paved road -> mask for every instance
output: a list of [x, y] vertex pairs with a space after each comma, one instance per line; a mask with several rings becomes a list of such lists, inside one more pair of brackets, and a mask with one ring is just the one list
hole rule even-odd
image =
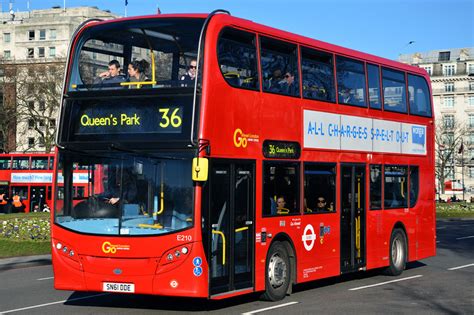
[[391, 277], [380, 275], [377, 271], [373, 271], [323, 280], [296, 286], [293, 294], [280, 302], [264, 302], [258, 300], [258, 295], [251, 295], [218, 302], [194, 299], [168, 298], [139, 295], [120, 295], [104, 293], [79, 293], [63, 291], [55, 291], [52, 287], [52, 270], [50, 265], [12, 269], [0, 269], [0, 314], [150, 314], [158, 312], [162, 314], [172, 314], [190, 312], [197, 314], [209, 312], [219, 314], [224, 312], [228, 314], [257, 313], [275, 314], [354, 313], [372, 314], [387, 313], [403, 314], [407, 313], [428, 314], [474, 314], [474, 220], [454, 220], [450, 221], [438, 221], [438, 253], [436, 257], [409, 264], [407, 269], [400, 277]]

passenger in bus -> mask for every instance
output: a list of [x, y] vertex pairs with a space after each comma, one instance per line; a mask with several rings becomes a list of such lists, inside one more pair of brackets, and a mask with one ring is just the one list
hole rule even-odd
[[298, 95], [298, 87], [296, 83], [295, 82], [295, 78], [292, 72], [286, 72], [284, 76], [282, 82], [281, 80], [279, 84], [280, 86], [280, 92], [290, 95]]
[[120, 64], [117, 60], [113, 60], [108, 63], [108, 70], [99, 74], [99, 79], [102, 81], [99, 83], [106, 84], [118, 84], [125, 81], [125, 77], [124, 75], [120, 73], [120, 68], [121, 70]]
[[[145, 73], [147, 72], [149, 67], [149, 63], [145, 60], [133, 60], [128, 66], [129, 82], [143, 82], [148, 81], [148, 78]], [[135, 85], [130, 85], [129, 88], [132, 89], [140, 88], [139, 84]]]
[[284, 197], [283, 196], [279, 196], [277, 199], [277, 214], [288, 214], [290, 212], [288, 208], [284, 207], [286, 206], [286, 202]]
[[280, 83], [282, 80], [282, 71], [279, 69], [275, 69], [273, 72], [272, 76], [267, 82], [267, 90], [271, 91], [272, 92], [280, 92]]
[[342, 88], [342, 89], [340, 93], [339, 101], [340, 103], [351, 104], [356, 104], [357, 102], [357, 101], [354, 96], [350, 93], [350, 89], [348, 88]]
[[332, 202], [331, 202], [328, 207], [325, 197], [321, 196], [317, 198], [317, 200], [316, 211], [319, 212], [333, 211], [334, 206]]
[[195, 80], [196, 74], [197, 61], [193, 59], [190, 63], [188, 67], [188, 70], [185, 75], [181, 76], [180, 80], [189, 81]]

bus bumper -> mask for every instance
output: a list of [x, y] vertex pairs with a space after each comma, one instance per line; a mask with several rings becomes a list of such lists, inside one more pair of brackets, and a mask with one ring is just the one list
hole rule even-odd
[[[162, 257], [135, 258], [125, 257], [118, 258], [114, 257], [103, 257], [75, 254], [72, 258], [68, 253], [53, 247], [52, 255], [54, 274], [54, 287], [59, 290], [106, 292], [146, 294], [169, 296], [208, 297], [208, 276], [207, 265], [201, 243], [192, 243], [187, 246], [190, 250], [184, 255], [181, 251], [178, 258], [177, 251], [181, 250], [183, 246], [168, 250]], [[173, 258], [169, 259], [171, 253]]]

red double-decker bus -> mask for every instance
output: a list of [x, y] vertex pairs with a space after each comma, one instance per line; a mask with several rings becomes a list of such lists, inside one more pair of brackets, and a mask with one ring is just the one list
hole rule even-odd
[[[57, 157], [62, 166], [57, 173], [57, 185], [64, 193], [64, 202], [56, 203], [52, 229], [54, 280], [56, 289], [150, 294], [218, 299], [259, 291], [269, 300], [278, 300], [290, 293], [293, 284], [369, 269], [384, 268], [389, 275], [400, 275], [408, 262], [435, 255], [434, 152], [434, 120], [428, 75], [421, 69], [271, 28], [218, 11], [207, 15], [162, 15], [87, 22], [76, 31], [70, 49], [61, 110]], [[89, 170], [88, 198], [74, 202], [71, 175], [75, 164]], [[129, 70], [130, 78], [118, 74], [118, 66]]]
[[[0, 195], [4, 195], [0, 201], [0, 213], [44, 211], [52, 208], [53, 202], [52, 194], [54, 163], [54, 154], [50, 153], [12, 153], [8, 154], [0, 154]], [[73, 173], [74, 180], [73, 193], [73, 197], [77, 199], [87, 197], [88, 176], [85, 171], [80, 169], [76, 166]], [[19, 207], [13, 207], [13, 200], [16, 195], [22, 205]], [[58, 190], [58, 200], [62, 200], [63, 192]]]
[[4, 201], [5, 205], [1, 206], [0, 212], [7, 213], [17, 211], [25, 212], [42, 211], [46, 205], [52, 208], [52, 192], [54, 155], [43, 153], [13, 153], [9, 154], [0, 154], [0, 193], [10, 200], [8, 204], [10, 204], [14, 196], [19, 197], [22, 206], [13, 208]]

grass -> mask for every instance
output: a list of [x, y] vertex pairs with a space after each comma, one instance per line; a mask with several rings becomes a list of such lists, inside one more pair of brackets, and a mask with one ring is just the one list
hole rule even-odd
[[50, 241], [22, 241], [12, 240], [0, 238], [0, 258], [36, 255], [51, 254], [51, 245]]
[[50, 236], [50, 213], [19, 213], [17, 214], [12, 214], [0, 215], [0, 258], [47, 254], [51, 253]]
[[474, 203], [458, 202], [453, 203], [436, 203], [436, 212], [437, 218], [474, 218]]

